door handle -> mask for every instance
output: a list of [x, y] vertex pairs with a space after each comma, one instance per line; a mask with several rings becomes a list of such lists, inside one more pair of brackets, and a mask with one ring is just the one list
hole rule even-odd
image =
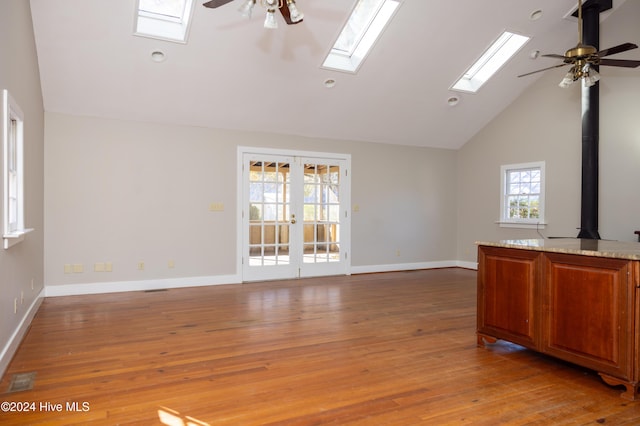
[[296, 222], [295, 214], [292, 214], [291, 217], [290, 223], [293, 224], [297, 223]]

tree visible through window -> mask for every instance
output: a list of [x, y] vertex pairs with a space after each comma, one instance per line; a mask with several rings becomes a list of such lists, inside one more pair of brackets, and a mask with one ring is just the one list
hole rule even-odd
[[528, 223], [534, 223], [538, 224], [544, 222], [544, 162], [539, 163], [533, 163], [503, 166], [502, 169], [502, 176], [503, 182], [502, 189], [501, 222]]

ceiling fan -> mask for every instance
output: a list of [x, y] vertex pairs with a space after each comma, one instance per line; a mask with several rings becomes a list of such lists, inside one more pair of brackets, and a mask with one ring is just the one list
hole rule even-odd
[[541, 56], [562, 59], [563, 63], [517, 76], [522, 77], [555, 68], [571, 65], [573, 65], [560, 84], [560, 87], [568, 87], [572, 82], [584, 77], [586, 86], [593, 86], [600, 78], [595, 66], [608, 66], [634, 68], [640, 66], [640, 61], [636, 60], [608, 59], [604, 59], [604, 57], [616, 54], [637, 48], [638, 46], [632, 43], [625, 43], [606, 49], [599, 51], [594, 47], [583, 43], [582, 1], [578, 0], [578, 44], [574, 47], [566, 51], [565, 55], [551, 54], [546, 54]]
[[[250, 17], [253, 8], [257, 2], [267, 9], [267, 16], [264, 25], [265, 28], [274, 29], [278, 27], [275, 18], [275, 10], [279, 9], [285, 21], [289, 25], [296, 24], [303, 21], [304, 14], [298, 10], [295, 0], [245, 0], [239, 9], [239, 11], [243, 16]], [[234, 0], [211, 0], [202, 4], [208, 8], [218, 8]]]

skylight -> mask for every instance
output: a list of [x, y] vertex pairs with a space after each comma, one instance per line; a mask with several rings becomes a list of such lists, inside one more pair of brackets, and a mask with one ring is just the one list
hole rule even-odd
[[186, 42], [192, 8], [192, 0], [138, 0], [135, 35], [137, 35], [166, 40], [180, 42]]
[[503, 65], [517, 53], [522, 46], [528, 42], [530, 38], [528, 37], [505, 31], [464, 74], [452, 87], [451, 89], [466, 92], [477, 92], [483, 84], [487, 82]]
[[327, 68], [351, 72], [356, 72], [362, 62], [387, 25], [400, 3], [400, 0], [357, 0], [353, 11], [342, 31], [322, 66]]

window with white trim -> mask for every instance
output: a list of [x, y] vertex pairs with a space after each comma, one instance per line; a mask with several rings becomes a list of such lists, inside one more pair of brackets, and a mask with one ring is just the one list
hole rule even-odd
[[464, 74], [451, 88], [452, 90], [475, 93], [531, 39], [529, 37], [505, 31], [501, 35], [483, 54]]
[[23, 152], [24, 116], [22, 111], [8, 91], [3, 90], [3, 130], [2, 134], [3, 142], [3, 180], [4, 184], [3, 191], [3, 244], [5, 249], [23, 240], [25, 235], [31, 229], [25, 229], [24, 222], [24, 169]]
[[501, 167], [501, 178], [502, 182], [501, 189], [500, 225], [510, 227], [543, 227], [545, 223], [544, 218], [545, 162], [534, 162], [521, 164], [505, 165]]
[[193, 0], [138, 0], [136, 12], [135, 35], [182, 43], [186, 43], [193, 9]]
[[322, 64], [324, 68], [355, 73], [387, 26], [400, 4], [400, 0], [357, 0], [351, 15], [342, 30], [338, 38]]

